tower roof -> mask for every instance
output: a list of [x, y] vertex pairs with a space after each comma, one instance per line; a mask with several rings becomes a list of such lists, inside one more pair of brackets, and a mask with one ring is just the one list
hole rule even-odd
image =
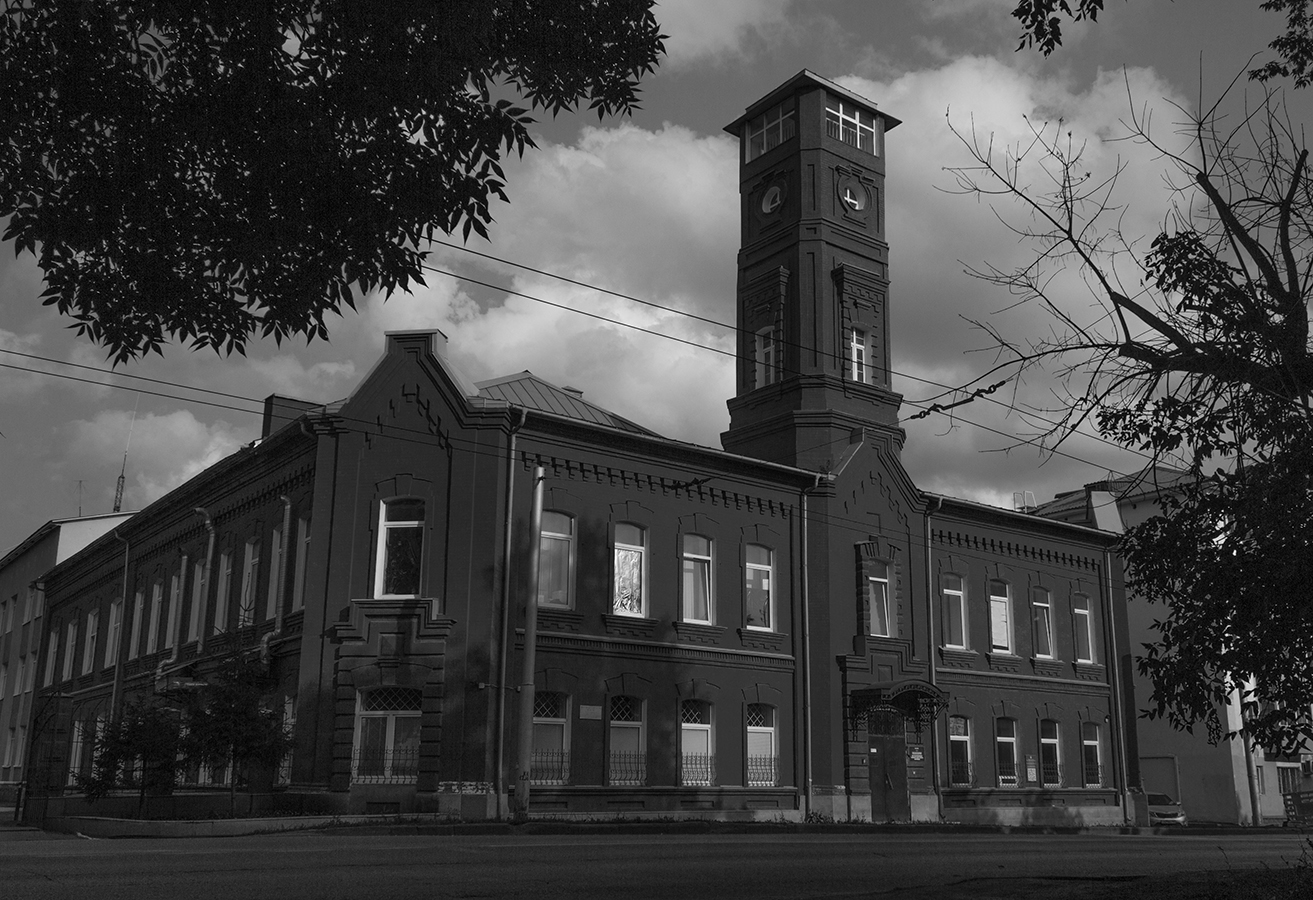
[[725, 131], [736, 136], [740, 136], [745, 123], [755, 116], [777, 104], [784, 98], [793, 94], [802, 86], [821, 87], [827, 91], [868, 109], [884, 119], [886, 132], [901, 124], [901, 120], [879, 110], [875, 102], [809, 70], [804, 69], [758, 100], [748, 106], [744, 114], [725, 126]]

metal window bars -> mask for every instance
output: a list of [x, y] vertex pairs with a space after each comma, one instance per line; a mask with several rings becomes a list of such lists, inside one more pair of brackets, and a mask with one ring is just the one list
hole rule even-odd
[[714, 756], [703, 754], [681, 754], [681, 784], [685, 786], [710, 786], [715, 784], [716, 773]]
[[975, 777], [973, 765], [970, 761], [952, 761], [949, 768], [949, 784], [953, 787], [975, 787]]
[[415, 783], [417, 779], [419, 755], [419, 748], [395, 749], [376, 749], [362, 750], [358, 748], [353, 752], [352, 763], [352, 782], [364, 784], [400, 784]]
[[569, 783], [570, 755], [568, 750], [552, 750], [536, 749], [532, 751], [530, 763], [530, 783], [536, 785], [564, 785]]
[[1019, 785], [1019, 778], [1015, 761], [1007, 760], [1000, 760], [999, 764], [998, 779], [998, 784], [1002, 787], [1015, 787]]
[[746, 761], [747, 785], [755, 787], [762, 786], [776, 786], [778, 782], [778, 757], [774, 755], [768, 756], [747, 756]]
[[1104, 767], [1100, 764], [1090, 763], [1086, 762], [1083, 767], [1083, 778], [1085, 787], [1103, 787], [1105, 783], [1104, 780]]
[[1041, 775], [1042, 783], [1046, 786], [1054, 786], [1059, 787], [1063, 785], [1063, 770], [1060, 764], [1051, 760], [1041, 760]]
[[613, 786], [642, 786], [646, 784], [647, 776], [647, 765], [646, 754], [641, 752], [611, 752], [609, 756], [608, 783]]

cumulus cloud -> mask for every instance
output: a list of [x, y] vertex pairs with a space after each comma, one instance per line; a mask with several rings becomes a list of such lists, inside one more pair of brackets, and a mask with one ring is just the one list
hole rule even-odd
[[668, 38], [666, 42], [667, 56], [663, 66], [677, 65], [695, 60], [724, 60], [727, 55], [736, 56], [741, 53], [744, 42], [765, 32], [784, 27], [786, 23], [786, 11], [792, 0], [671, 0], [660, 0], [654, 14]]

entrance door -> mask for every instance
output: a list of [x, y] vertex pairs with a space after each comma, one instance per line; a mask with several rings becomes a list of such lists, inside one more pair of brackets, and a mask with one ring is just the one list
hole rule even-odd
[[904, 721], [901, 711], [887, 709], [875, 709], [868, 714], [869, 748], [869, 775], [871, 794], [872, 821], [910, 821], [910, 802], [908, 792], [906, 742]]

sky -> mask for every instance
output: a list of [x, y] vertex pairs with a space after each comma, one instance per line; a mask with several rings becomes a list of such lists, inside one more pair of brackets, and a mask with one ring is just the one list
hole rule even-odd
[[[467, 249], [733, 325], [738, 241], [737, 143], [722, 130], [751, 103], [805, 68], [839, 82], [903, 121], [886, 141], [892, 363], [908, 432], [903, 460], [919, 488], [1008, 507], [1017, 491], [1031, 491], [1040, 502], [1113, 472], [1134, 472], [1145, 460], [1091, 437], [1073, 435], [1054, 454], [1026, 443], [1036, 425], [999, 404], [977, 402], [946, 415], [907, 420], [944, 386], [969, 383], [994, 364], [989, 337], [971, 323], [984, 321], [1023, 341], [1048, 325], [1000, 288], [967, 276], [966, 268], [1024, 262], [1027, 249], [1002, 222], [1024, 223], [1014, 205], [962, 195], [951, 170], [972, 163], [954, 131], [1013, 146], [1034, 126], [1067, 129], [1096, 175], [1124, 163], [1118, 198], [1127, 237], [1152, 239], [1170, 205], [1161, 157], [1124, 139], [1131, 111], [1152, 114], [1156, 137], [1170, 144], [1183, 113], [1215, 98], [1279, 32], [1281, 20], [1249, 0], [1110, 0], [1099, 23], [1066, 26], [1066, 44], [1047, 60], [1019, 44], [1012, 0], [664, 0], [655, 12], [668, 38], [660, 69], [643, 82], [642, 108], [630, 118], [601, 120], [585, 111], [539, 122], [536, 149], [507, 164], [509, 204], [496, 205], [488, 242], [473, 236]], [[436, 328], [447, 334], [452, 361], [475, 381], [527, 370], [672, 438], [718, 447], [733, 389], [732, 331], [621, 299], [468, 252], [436, 246], [429, 263], [445, 270], [408, 295], [372, 296], [329, 325], [330, 341], [252, 342], [245, 356], [227, 357], [174, 344], [160, 356], [110, 369], [104, 350], [81, 338], [39, 301], [41, 274], [32, 256], [0, 246], [0, 351], [0, 472], [0, 554], [51, 518], [108, 513], [127, 452], [124, 510], [139, 509], [259, 435], [261, 399], [272, 392], [325, 403], [349, 395], [382, 352], [386, 330]], [[455, 278], [466, 277], [703, 345], [694, 347]], [[1020, 387], [1019, 401], [1041, 405], [1061, 402], [1053, 381], [1035, 373]], [[1090, 293], [1076, 282], [1063, 287], [1077, 318], [1092, 310]], [[1306, 122], [1304, 94], [1296, 96], [1296, 118]]]

